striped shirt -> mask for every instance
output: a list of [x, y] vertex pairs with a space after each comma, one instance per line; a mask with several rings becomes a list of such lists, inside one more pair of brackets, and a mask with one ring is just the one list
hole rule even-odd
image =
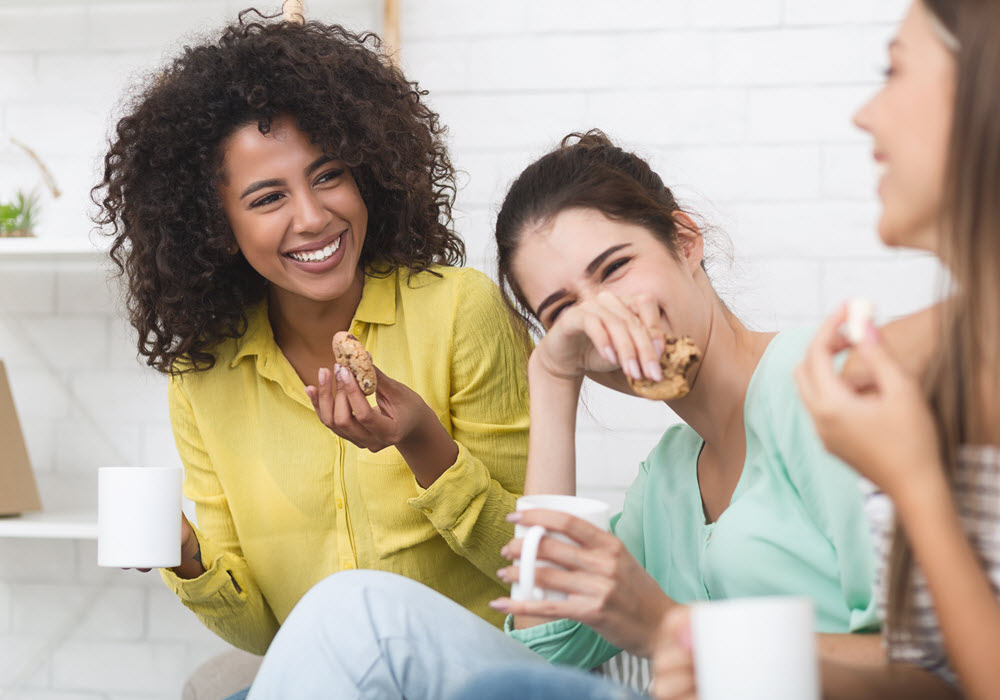
[[[959, 460], [953, 479], [952, 492], [963, 527], [991, 582], [995, 593], [1000, 597], [1000, 449], [990, 446], [965, 446], [960, 449]], [[934, 673], [953, 686], [958, 686], [958, 678], [949, 664], [932, 599], [923, 573], [915, 566], [911, 580], [912, 602], [911, 627], [904, 629], [888, 629], [886, 634], [888, 658], [891, 662], [915, 665]], [[884, 620], [888, 593], [886, 571], [893, 530], [893, 508], [885, 494], [872, 490], [866, 499], [866, 511], [872, 526], [879, 564], [877, 581], [880, 607]]]

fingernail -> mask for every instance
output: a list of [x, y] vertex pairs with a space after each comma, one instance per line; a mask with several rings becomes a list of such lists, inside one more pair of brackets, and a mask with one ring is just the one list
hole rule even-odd
[[655, 381], [660, 381], [663, 377], [662, 370], [659, 362], [651, 361], [646, 363], [646, 376]]
[[348, 375], [347, 370], [344, 366], [340, 366], [337, 372], [339, 378], [341, 382], [348, 382]]
[[874, 344], [879, 343], [881, 339], [879, 330], [874, 324], [873, 322], [869, 321], [865, 331], [865, 336], [868, 342]]
[[500, 551], [501, 556], [505, 558], [510, 559], [509, 554], [509, 549], [508, 545], [504, 545]]
[[506, 516], [506, 520], [512, 523], [516, 523], [520, 522], [522, 518], [522, 514], [517, 511], [510, 513]]
[[506, 580], [506, 576], [508, 569], [509, 568], [505, 567], [500, 569], [497, 572], [497, 576], [502, 580]]
[[492, 608], [499, 611], [503, 612], [507, 612], [509, 606], [503, 601], [499, 599], [488, 602], [488, 605]]
[[610, 363], [614, 364], [618, 364], [618, 359], [616, 354], [614, 350], [611, 346], [606, 346], [603, 351], [603, 355]]
[[325, 368], [320, 368], [318, 375], [318, 380], [321, 385], [329, 384], [330, 379], [329, 370]]
[[665, 348], [665, 341], [661, 338], [658, 337], [653, 340], [654, 349], [658, 355], [662, 355]]
[[632, 378], [637, 380], [642, 378], [642, 374], [639, 363], [635, 358], [630, 359], [626, 362], [629, 374]]

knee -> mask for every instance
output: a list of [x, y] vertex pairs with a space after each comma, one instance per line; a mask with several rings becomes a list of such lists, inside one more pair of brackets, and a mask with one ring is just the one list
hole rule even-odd
[[292, 612], [298, 616], [307, 615], [315, 619], [320, 619], [326, 616], [335, 615], [341, 620], [345, 612], [360, 611], [378, 602], [391, 602], [412, 598], [418, 590], [427, 588], [417, 582], [402, 576], [388, 572], [372, 570], [353, 570], [335, 573], [315, 584], [303, 597]]

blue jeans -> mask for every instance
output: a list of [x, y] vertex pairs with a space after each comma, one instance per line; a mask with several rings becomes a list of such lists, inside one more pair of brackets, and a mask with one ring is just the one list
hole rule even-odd
[[331, 698], [371, 698], [377, 700], [446, 700], [476, 674], [502, 665], [533, 665], [548, 669], [547, 661], [479, 617], [439, 593], [415, 581], [390, 573], [374, 571], [345, 571], [324, 579], [304, 596], [283, 623], [264, 658], [247, 700], [327, 700]]
[[641, 696], [600, 676], [577, 669], [554, 666], [531, 665], [513, 666], [495, 669], [478, 674], [456, 693], [451, 700], [564, 700], [640, 700]]
[[239, 691], [228, 697], [224, 700], [246, 700], [250, 690], [249, 687]]

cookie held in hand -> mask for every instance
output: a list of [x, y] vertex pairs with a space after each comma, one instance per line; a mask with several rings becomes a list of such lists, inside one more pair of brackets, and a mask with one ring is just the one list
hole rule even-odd
[[348, 368], [355, 378], [364, 395], [370, 395], [376, 391], [376, 373], [369, 353], [355, 336], [345, 331], [340, 331], [333, 336], [333, 347], [335, 362], [340, 365]]
[[645, 378], [637, 380], [627, 377], [630, 386], [637, 395], [652, 400], [669, 400], [681, 398], [689, 393], [691, 379], [702, 357], [701, 352], [690, 336], [666, 337], [664, 350], [660, 358], [660, 363], [663, 373], [663, 380], [655, 381]]

